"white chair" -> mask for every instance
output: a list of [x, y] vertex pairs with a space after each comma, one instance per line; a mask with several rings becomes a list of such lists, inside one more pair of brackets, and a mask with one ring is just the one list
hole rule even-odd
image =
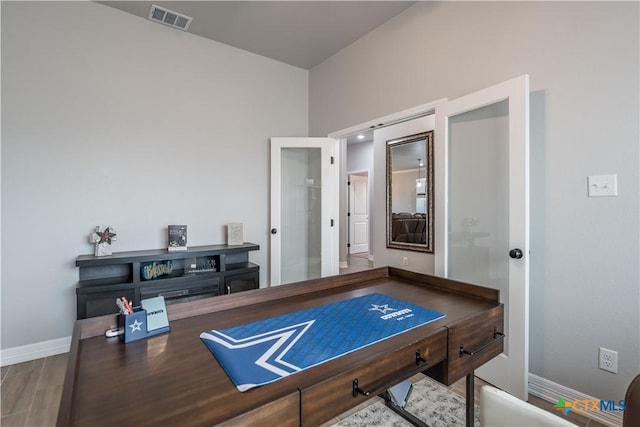
[[574, 427], [576, 425], [559, 416], [537, 407], [519, 399], [503, 391], [491, 386], [483, 385], [480, 391], [480, 426], [485, 427], [560, 427], [567, 426]]

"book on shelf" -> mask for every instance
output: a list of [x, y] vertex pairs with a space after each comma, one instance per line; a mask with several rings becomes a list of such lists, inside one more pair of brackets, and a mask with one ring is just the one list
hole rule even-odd
[[243, 245], [243, 223], [229, 223], [227, 227], [228, 235], [228, 240], [227, 244], [230, 246], [235, 245]]
[[187, 250], [187, 225], [168, 225], [168, 251], [182, 251]]

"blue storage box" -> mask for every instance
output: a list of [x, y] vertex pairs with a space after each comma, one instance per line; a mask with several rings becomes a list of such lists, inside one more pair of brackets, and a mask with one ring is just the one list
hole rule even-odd
[[146, 338], [168, 332], [170, 331], [170, 326], [160, 328], [150, 331], [147, 330], [147, 312], [139, 306], [133, 308], [134, 313], [125, 315], [120, 313], [119, 318], [119, 327], [123, 329], [124, 333], [119, 336], [121, 341], [127, 343], [141, 339]]

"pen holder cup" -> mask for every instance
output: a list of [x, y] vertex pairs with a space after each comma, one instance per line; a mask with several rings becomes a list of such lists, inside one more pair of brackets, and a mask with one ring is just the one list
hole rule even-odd
[[170, 327], [168, 326], [149, 331], [147, 328], [147, 312], [140, 307], [133, 307], [133, 313], [125, 315], [124, 314], [120, 314], [118, 319], [119, 327], [123, 329], [124, 333], [119, 336], [121, 341], [128, 343], [134, 341], [168, 332], [170, 331]]

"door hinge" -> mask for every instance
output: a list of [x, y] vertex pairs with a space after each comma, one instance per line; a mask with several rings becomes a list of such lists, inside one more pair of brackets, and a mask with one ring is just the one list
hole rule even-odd
[[347, 243], [347, 247], [350, 248], [351, 244], [350, 246], [350, 243]]
[[330, 226], [333, 227], [334, 225], [334, 219], [331, 219], [330, 222]]
[[350, 180], [349, 182], [348, 180], [347, 185], [350, 186], [351, 184]]
[[334, 165], [332, 164], [334, 164], [334, 156], [331, 156], [330, 159], [330, 164]]
[[350, 212], [347, 212], [347, 216], [350, 217]]

